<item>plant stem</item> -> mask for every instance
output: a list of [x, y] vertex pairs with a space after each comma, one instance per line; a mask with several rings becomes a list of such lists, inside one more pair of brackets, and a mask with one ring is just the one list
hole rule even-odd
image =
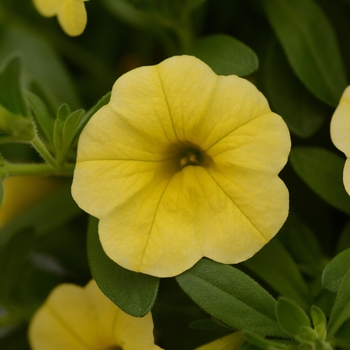
[[40, 155], [46, 162], [49, 166], [56, 170], [59, 169], [59, 166], [57, 162], [52, 156], [40, 139], [37, 135], [36, 135], [32, 141], [30, 142], [32, 145]]

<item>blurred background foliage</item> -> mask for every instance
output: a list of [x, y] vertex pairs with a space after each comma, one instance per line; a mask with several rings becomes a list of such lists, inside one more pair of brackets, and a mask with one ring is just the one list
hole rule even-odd
[[[4, 71], [13, 57], [21, 57], [20, 84], [24, 91], [30, 91], [43, 100], [53, 119], [62, 103], [68, 104], [72, 112], [78, 109], [90, 110], [102, 96], [110, 91], [113, 84], [120, 75], [138, 66], [155, 64], [172, 55], [193, 54], [206, 61], [217, 74], [237, 74], [251, 80], [267, 98], [273, 111], [281, 115], [290, 129], [293, 146], [289, 162], [281, 174], [290, 192], [290, 216], [279, 234], [255, 256], [237, 267], [259, 282], [273, 297], [284, 296], [290, 298], [308, 313], [312, 304], [319, 306], [329, 318], [337, 294], [329, 293], [321, 284], [321, 273], [332, 257], [350, 247], [350, 199], [342, 185], [342, 172], [345, 158], [331, 143], [328, 124], [350, 76], [350, 0], [245, 0], [92, 0], [85, 3], [88, 16], [88, 24], [82, 36], [72, 38], [65, 35], [55, 19], [40, 17], [30, 0], [2, 0], [0, 6], [0, 70]], [[86, 245], [87, 217], [76, 205], [70, 195], [70, 177], [58, 180], [58, 189], [26, 208], [1, 228], [0, 236], [0, 349], [27, 350], [26, 328], [32, 314], [55, 285], [64, 282], [72, 282], [83, 285], [90, 279], [93, 266], [88, 264]], [[193, 293], [189, 276], [162, 280], [151, 290], [158, 298], [152, 301], [156, 342], [166, 349], [190, 349], [229, 333], [234, 326], [234, 309], [226, 321], [230, 328], [213, 322], [194, 322], [217, 314], [199, 301]], [[40, 156], [26, 143], [4, 143], [0, 145], [1, 154], [6, 160], [17, 163], [40, 162]], [[335, 336], [350, 341], [350, 323], [345, 316], [342, 327]], [[279, 310], [294, 306], [282, 299]], [[42, 186], [28, 182], [25, 186], [32, 187], [34, 193]], [[335, 266], [342, 279], [346, 273]], [[0, 94], [7, 90], [0, 82]], [[350, 257], [344, 257], [345, 265], [350, 263]], [[21, 200], [21, 192], [17, 192], [17, 201]], [[7, 185], [5, 179], [4, 184], [5, 197]], [[74, 158], [74, 145], [70, 157]]]

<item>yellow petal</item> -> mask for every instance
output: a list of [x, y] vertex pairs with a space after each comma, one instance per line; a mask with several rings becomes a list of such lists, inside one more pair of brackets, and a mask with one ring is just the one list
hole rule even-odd
[[237, 350], [242, 344], [244, 340], [244, 337], [241, 332], [236, 332], [227, 335], [214, 341], [199, 347], [195, 349], [198, 350]]
[[347, 159], [344, 166], [343, 179], [344, 185], [347, 192], [350, 196], [350, 160], [348, 159]]
[[91, 281], [85, 288], [69, 284], [64, 284], [55, 288], [43, 306], [37, 311], [32, 320], [29, 329], [29, 339], [33, 350], [57, 350], [66, 349], [85, 350], [90, 349], [103, 350], [114, 347], [133, 350], [139, 349], [152, 350], [161, 349], [153, 342], [153, 323], [150, 313], [142, 318], [135, 318], [124, 313], [118, 308], [100, 291], [95, 282]]
[[65, 0], [33, 0], [33, 2], [37, 10], [42, 16], [49, 17], [55, 16], [58, 12], [62, 5], [64, 1]]
[[86, 26], [87, 20], [87, 16], [85, 7], [84, 2], [88, 0], [65, 0], [63, 5], [60, 8], [57, 14], [58, 16], [58, 20], [62, 28], [68, 35], [73, 36], [77, 36], [81, 34], [84, 30]]
[[136, 199], [140, 198], [140, 192], [146, 191], [147, 193], [157, 187], [158, 183], [166, 181], [163, 175], [164, 162], [121, 160], [92, 160], [90, 161], [78, 162], [75, 171], [74, 180], [72, 188], [72, 194], [75, 200], [79, 203], [85, 203], [81, 206], [92, 215], [99, 218], [105, 216], [111, 212], [125, 204], [132, 202]]
[[[335, 146], [345, 154], [348, 159], [350, 157], [350, 96], [350, 85], [345, 90], [340, 100], [339, 104], [334, 113], [331, 122], [330, 130], [331, 134], [331, 138]], [[343, 177], [344, 185], [346, 190], [350, 195], [350, 167], [349, 160], [347, 160], [345, 164]]]
[[177, 136], [180, 141], [189, 141], [206, 150], [223, 137], [240, 126], [255, 118], [270, 112], [268, 104], [264, 96], [249, 82], [236, 76], [218, 76], [204, 63], [192, 56], [181, 56], [181, 59], [168, 59], [158, 65], [159, 79], [161, 80], [164, 94], [162, 98], [166, 100]]
[[160, 277], [173, 276], [178, 274], [194, 265], [201, 257], [205, 256], [223, 263], [237, 263], [247, 259], [259, 250], [277, 231], [286, 219], [288, 211], [288, 192], [282, 181], [277, 177], [272, 178], [264, 176], [247, 178], [242, 186], [238, 186], [215, 169], [198, 167], [186, 167], [168, 182], [161, 182], [156, 188], [151, 187], [128, 203], [118, 208], [100, 221], [99, 232], [102, 244], [107, 255], [126, 268]]
[[338, 149], [345, 153], [348, 158], [350, 155], [350, 102], [350, 85], [345, 90], [340, 100], [339, 104], [334, 113], [331, 122], [331, 137], [334, 144]]

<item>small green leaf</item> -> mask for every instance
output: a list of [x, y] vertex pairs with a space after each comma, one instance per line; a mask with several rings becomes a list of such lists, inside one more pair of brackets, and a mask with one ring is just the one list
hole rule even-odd
[[334, 107], [338, 104], [341, 95], [347, 85], [345, 70], [335, 35], [331, 24], [320, 6], [314, 0], [265, 0], [264, 3], [268, 19], [287, 56], [292, 67], [299, 78], [314, 95], [326, 103]]
[[325, 315], [321, 309], [317, 306], [316, 305], [312, 305], [311, 310], [311, 317], [314, 328], [319, 337], [320, 340], [324, 340], [326, 339], [327, 329], [326, 331], [327, 324], [327, 320]]
[[203, 61], [211, 67], [216, 74], [221, 75], [230, 75], [234, 74], [240, 76], [244, 76], [252, 74], [258, 69], [259, 63], [257, 56], [249, 47], [231, 36], [221, 34], [217, 34], [204, 37], [197, 40], [193, 45], [191, 53]]
[[62, 123], [65, 122], [68, 117], [71, 113], [71, 110], [68, 104], [64, 103], [62, 104], [61, 104], [57, 111], [57, 114], [56, 118], [60, 120]]
[[344, 161], [341, 157], [334, 153], [325, 149], [314, 147], [295, 147], [290, 154], [290, 162], [296, 172], [308, 185], [316, 193], [327, 202], [345, 213], [350, 214], [350, 197], [345, 191], [342, 178], [343, 176]]
[[[266, 282], [280, 294], [288, 297], [294, 300], [305, 309], [309, 309], [312, 299], [307, 286], [300, 273], [298, 267], [289, 253], [279, 241], [275, 238], [266, 245], [256, 254], [251, 258], [244, 262], [243, 265]], [[279, 264], [275, 264], [277, 260]]]
[[37, 127], [39, 127], [41, 132], [43, 133], [47, 141], [51, 143], [53, 137], [54, 119], [50, 115], [43, 101], [36, 95], [30, 91], [26, 91], [26, 97], [32, 110], [36, 123]]
[[265, 56], [262, 60], [261, 73], [261, 83], [265, 88], [265, 92], [273, 111], [281, 115], [287, 124], [291, 132], [296, 135], [303, 138], [308, 138], [317, 132], [330, 113], [329, 108], [310, 93], [295, 75], [287, 61], [285, 56], [276, 39], [270, 42], [265, 51]]
[[330, 317], [327, 330], [327, 340], [329, 340], [333, 337], [344, 322], [350, 318], [350, 269], [348, 269], [340, 285]]
[[331, 261], [325, 268], [322, 275], [322, 283], [325, 288], [332, 292], [336, 292], [338, 291], [344, 277], [350, 268], [350, 247], [344, 251], [340, 253], [335, 257]]
[[63, 147], [64, 143], [63, 136], [63, 128], [64, 122], [58, 118], [54, 120], [53, 136], [53, 140], [52, 138], [54, 148], [55, 150], [57, 160], [58, 159], [61, 157], [62, 151], [61, 151]]
[[278, 326], [274, 314], [274, 310], [276, 303], [275, 299], [264, 289], [247, 275], [232, 266], [221, 264], [208, 259], [201, 259], [198, 263], [188, 270], [175, 278], [182, 289], [201, 307], [211, 315], [234, 329], [241, 330], [248, 330], [259, 333], [274, 336], [285, 336]]
[[153, 306], [157, 295], [159, 283], [159, 278], [131, 271], [123, 268], [111, 260], [104, 252], [99, 240], [98, 231], [98, 219], [90, 217], [88, 233], [88, 255], [91, 272], [93, 277], [104, 294], [121, 309], [132, 316], [139, 317], [143, 316], [149, 312]]
[[81, 109], [80, 109], [73, 112], [69, 115], [65, 121], [63, 128], [63, 137], [64, 143], [68, 145], [66, 152], [67, 152], [69, 148], [72, 144], [74, 140], [77, 135], [77, 130], [85, 113], [85, 111]]
[[0, 104], [4, 107], [9, 111], [15, 115], [24, 116], [29, 116], [29, 112], [23, 96], [21, 82], [21, 71], [22, 65], [21, 58], [17, 55], [11, 55], [6, 61], [3, 66], [0, 72]]
[[285, 297], [280, 297], [277, 302], [276, 313], [277, 319], [280, 326], [285, 332], [291, 336], [295, 337], [301, 334], [303, 328], [311, 328], [311, 324], [309, 318], [305, 312], [297, 303], [290, 299]]

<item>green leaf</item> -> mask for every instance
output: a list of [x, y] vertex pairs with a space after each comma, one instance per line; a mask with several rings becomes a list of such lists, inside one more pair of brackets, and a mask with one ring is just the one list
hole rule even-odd
[[21, 116], [29, 116], [29, 112], [25, 101], [23, 96], [21, 82], [21, 72], [22, 64], [21, 59], [19, 55], [11, 55], [6, 61], [3, 65], [3, 67], [0, 72], [0, 104], [13, 114]]
[[228, 328], [220, 323], [216, 322], [212, 319], [203, 319], [201, 320], [197, 320], [193, 322], [190, 324], [190, 328], [195, 329], [204, 330], [217, 331], [221, 331], [225, 332], [230, 331], [231, 333], [231, 329]]
[[244, 331], [244, 336], [247, 341], [261, 349], [272, 350], [276, 350], [293, 349], [293, 347], [291, 347], [286, 344], [277, 342], [272, 340], [266, 339], [258, 335], [248, 331]]
[[311, 317], [314, 328], [319, 337], [320, 340], [324, 340], [326, 339], [327, 329], [326, 331], [327, 324], [327, 320], [325, 315], [321, 309], [317, 306], [316, 305], [312, 305], [311, 310]]
[[62, 121], [58, 118], [56, 118], [54, 122], [53, 132], [53, 136], [52, 141], [55, 151], [56, 157], [57, 159], [62, 160], [60, 157], [62, 155], [62, 151], [64, 143], [63, 136], [63, 128], [64, 122]]
[[57, 111], [57, 115], [56, 118], [60, 120], [62, 123], [65, 122], [65, 121], [71, 113], [71, 110], [68, 104], [64, 103], [62, 104], [61, 104]]
[[50, 115], [46, 106], [42, 100], [36, 95], [30, 91], [26, 91], [26, 97], [29, 103], [31, 109], [37, 126], [44, 135], [47, 141], [51, 144], [53, 136], [54, 120]]
[[149, 312], [153, 306], [157, 295], [159, 283], [159, 278], [135, 272], [125, 269], [118, 265], [107, 256], [104, 251], [99, 240], [98, 231], [98, 219], [90, 217], [88, 233], [88, 257], [92, 275], [100, 288], [105, 295], [121, 309], [132, 316], [139, 317], [143, 316]]
[[340, 210], [350, 215], [350, 197], [345, 191], [342, 178], [343, 176], [344, 161], [341, 157], [334, 153], [325, 149], [314, 147], [295, 147], [290, 154], [290, 162], [297, 174], [307, 183], [309, 187], [328, 203]]
[[56, 158], [58, 162], [62, 163], [67, 160], [69, 150], [71, 149], [77, 139], [78, 133], [79, 128], [84, 115], [85, 111], [81, 109], [75, 111], [71, 113], [70, 110], [65, 107], [59, 110], [57, 118], [54, 123], [53, 138], [53, 142], [55, 150]]
[[57, 108], [62, 103], [67, 103], [73, 108], [78, 108], [80, 104], [78, 97], [74, 89], [73, 83], [70, 78], [66, 69], [49, 42], [45, 41], [42, 36], [36, 35], [33, 31], [26, 28], [16, 27], [16, 21], [9, 21], [7, 26], [2, 28], [0, 40], [0, 62], [3, 62], [5, 58], [14, 52], [21, 52], [23, 59], [24, 85], [29, 86], [31, 82], [36, 80], [45, 91]]
[[309, 318], [305, 312], [297, 303], [290, 299], [285, 297], [280, 297], [277, 302], [276, 313], [277, 320], [280, 326], [285, 332], [291, 336], [295, 337], [301, 334], [302, 330], [305, 328], [311, 328], [311, 324]]
[[331, 313], [328, 325], [327, 332], [327, 340], [329, 340], [333, 337], [344, 322], [350, 318], [350, 269], [348, 269], [345, 275], [339, 288], [333, 309]]
[[275, 299], [257, 283], [247, 275], [232, 266], [222, 264], [206, 259], [201, 259], [198, 263], [188, 270], [175, 278], [183, 290], [201, 307], [211, 315], [234, 329], [241, 330], [248, 330], [259, 333], [274, 336], [285, 336], [278, 326], [274, 314], [274, 310], [276, 303]]
[[299, 218], [295, 212], [291, 210], [285, 223], [279, 232], [278, 238], [288, 250], [291, 254], [301, 270], [306, 273], [313, 276], [319, 276], [324, 267], [324, 259], [322, 249], [315, 233]]
[[262, 61], [261, 72], [261, 83], [264, 87], [265, 92], [273, 111], [282, 116], [292, 133], [303, 138], [308, 138], [317, 132], [329, 114], [327, 106], [311, 94], [298, 79], [289, 65], [283, 52], [275, 39], [270, 42], [265, 51], [265, 56]]
[[250, 75], [258, 69], [259, 63], [257, 56], [249, 47], [231, 36], [221, 34], [217, 34], [204, 37], [197, 40], [193, 45], [191, 53], [203, 61], [211, 67], [216, 74], [221, 75], [230, 75], [234, 74], [240, 76]]
[[77, 135], [77, 131], [85, 113], [85, 111], [81, 109], [80, 109], [71, 113], [67, 118], [63, 126], [63, 137], [64, 143], [69, 146], [65, 148], [67, 153], [69, 149]]
[[312, 299], [307, 286], [300, 273], [298, 267], [289, 253], [279, 241], [275, 238], [266, 245], [256, 254], [251, 258], [244, 262], [243, 265], [267, 283], [280, 294], [291, 298], [305, 309], [309, 309]]
[[32, 229], [24, 228], [11, 237], [5, 247], [1, 247], [0, 252], [0, 273], [1, 277], [0, 300], [2, 302], [15, 298], [15, 287], [20, 278], [21, 272], [26, 263], [27, 257], [33, 246], [34, 242], [35, 234]]
[[157, 13], [153, 12], [151, 7], [145, 6], [146, 10], [140, 9], [135, 6], [130, 1], [122, 0], [114, 1], [116, 0], [103, 0], [104, 5], [105, 5], [109, 12], [115, 15], [133, 26], [141, 28], [146, 29], [152, 32], [159, 28], [159, 21], [157, 17]]
[[46, 198], [37, 204], [22, 212], [0, 229], [0, 247], [6, 243], [9, 238], [19, 230], [28, 227], [32, 227], [39, 236], [44, 235], [59, 227], [73, 218], [82, 213], [81, 209], [76, 204], [71, 195], [71, 189], [70, 191], [71, 183], [63, 187], [52, 195]]
[[320, 6], [314, 0], [265, 0], [264, 3], [268, 19], [287, 56], [289, 61], [297, 76], [313, 94], [326, 103], [334, 107], [338, 104], [341, 94], [347, 85], [346, 74], [335, 35], [332, 26]]
[[332, 292], [337, 292], [339, 289], [343, 279], [350, 267], [350, 247], [344, 251], [340, 253], [335, 257], [331, 261], [325, 268], [322, 275], [322, 283], [325, 288]]

